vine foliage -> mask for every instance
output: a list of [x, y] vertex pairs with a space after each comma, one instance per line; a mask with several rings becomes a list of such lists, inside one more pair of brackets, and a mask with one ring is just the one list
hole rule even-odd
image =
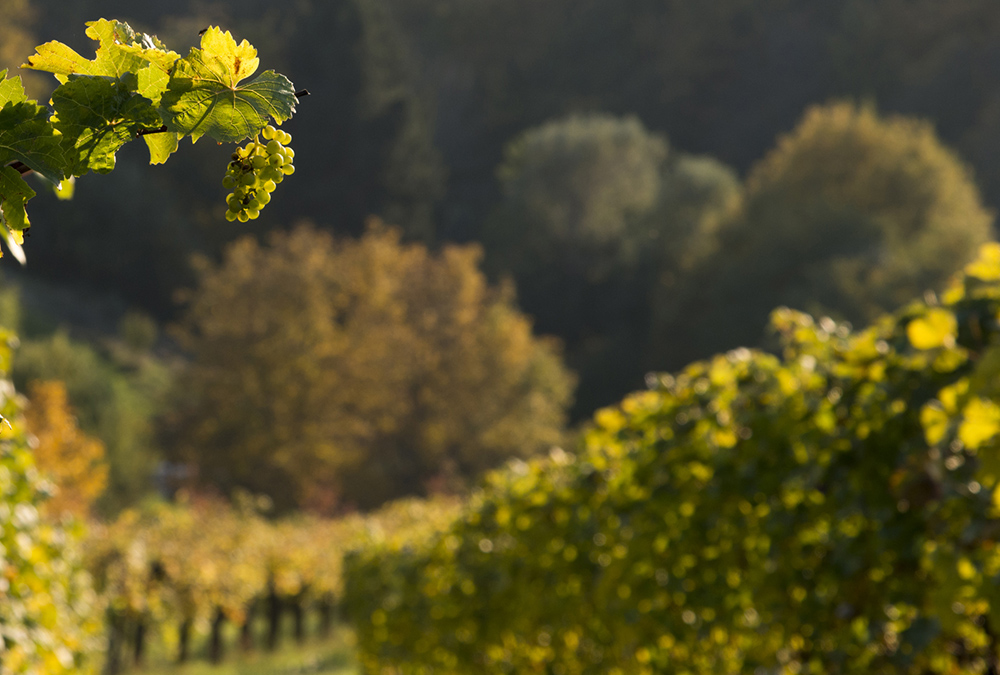
[[185, 57], [169, 49], [155, 36], [136, 32], [125, 22], [102, 19], [87, 23], [86, 35], [97, 42], [95, 58], [88, 60], [63, 43], [52, 41], [39, 46], [23, 67], [52, 73], [59, 82], [47, 106], [27, 98], [19, 77], [7, 77], [7, 71], [0, 71], [0, 209], [3, 226], [0, 233], [19, 258], [24, 232], [31, 224], [24, 206], [36, 193], [23, 178], [32, 171], [56, 187], [58, 195], [69, 195], [71, 181], [92, 171], [105, 174], [113, 170], [119, 148], [141, 137], [148, 147], [151, 165], [163, 163], [178, 147], [180, 139], [189, 135], [193, 143], [203, 136], [230, 144], [256, 137], [272, 119], [277, 125], [294, 115], [297, 97], [289, 78], [270, 70], [253, 77], [260, 65], [255, 48], [216, 27], [208, 27], [202, 34], [200, 47], [193, 47]]

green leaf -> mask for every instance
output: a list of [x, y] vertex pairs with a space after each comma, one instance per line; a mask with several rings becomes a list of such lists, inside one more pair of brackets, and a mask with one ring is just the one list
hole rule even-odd
[[143, 138], [150, 152], [150, 164], [160, 164], [165, 163], [170, 155], [178, 149], [180, 135], [169, 131], [164, 132], [144, 135]]
[[0, 107], [0, 164], [6, 164], [15, 160], [20, 161], [55, 183], [63, 179], [64, 154], [54, 127], [49, 122], [49, 113], [47, 109], [31, 101], [16, 102], [13, 100]]
[[169, 71], [152, 64], [138, 71], [138, 80], [137, 93], [151, 101], [154, 107], [159, 107], [162, 95], [165, 91], [170, 80]]
[[0, 70], [0, 107], [10, 102], [14, 103], [26, 102], [27, 98], [20, 77], [15, 77], [8, 79], [6, 77], [8, 70]]
[[18, 171], [11, 167], [4, 167], [0, 173], [0, 209], [7, 226], [12, 232], [14, 239], [19, 244], [24, 243], [20, 232], [30, 226], [25, 207], [26, 202], [36, 194], [23, 179]]
[[161, 102], [169, 130], [182, 134], [191, 134], [193, 142], [205, 134], [221, 142], [238, 142], [255, 134], [267, 124], [269, 116], [279, 123], [294, 114], [296, 100], [292, 83], [286, 77], [269, 70], [247, 84], [241, 85], [241, 81], [255, 72], [259, 62], [254, 48], [245, 40], [237, 45], [231, 34], [213, 26], [202, 37], [201, 48], [192, 48], [188, 56], [177, 61], [170, 82]]
[[92, 170], [102, 173], [110, 172], [115, 167], [115, 154], [121, 146], [134, 138], [137, 131], [156, 127], [161, 121], [159, 115], [148, 100], [133, 93], [136, 83], [136, 75], [129, 73], [116, 80], [100, 77], [75, 76], [55, 90], [52, 99], [56, 113], [55, 126], [63, 136], [63, 145], [70, 160], [73, 175], [80, 176]]

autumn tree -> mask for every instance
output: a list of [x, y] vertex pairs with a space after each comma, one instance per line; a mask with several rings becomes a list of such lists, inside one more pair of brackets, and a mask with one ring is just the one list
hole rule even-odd
[[655, 302], [658, 328], [653, 337], [662, 346], [659, 367], [672, 367], [716, 350], [759, 341], [769, 310], [782, 304], [861, 323], [894, 309], [928, 289], [938, 289], [973, 256], [977, 246], [991, 238], [992, 214], [984, 207], [968, 167], [937, 138], [929, 122], [900, 116], [881, 116], [870, 107], [841, 102], [810, 108], [794, 131], [780, 138], [776, 147], [752, 168], [747, 179], [744, 210], [737, 227], [728, 228], [719, 249], [691, 276], [683, 293], [671, 285]]
[[80, 516], [87, 516], [91, 506], [104, 489], [107, 481], [108, 468], [104, 462], [104, 446], [99, 440], [84, 433], [79, 428], [73, 411], [68, 402], [65, 384], [57, 381], [35, 381], [30, 385], [28, 393], [29, 403], [25, 411], [27, 426], [36, 441], [34, 449], [35, 460], [40, 470], [52, 479], [58, 489], [52, 499], [44, 504], [45, 511], [54, 515], [68, 513]]
[[279, 508], [302, 506], [323, 510], [345, 503], [368, 507], [400, 494], [425, 492], [459, 483], [511, 456], [529, 455], [560, 442], [573, 379], [561, 364], [555, 344], [532, 336], [530, 321], [513, 308], [510, 287], [491, 288], [477, 268], [478, 248], [449, 246], [434, 255], [421, 245], [401, 243], [399, 231], [375, 223], [361, 240], [340, 240], [306, 227], [272, 236], [267, 247], [247, 237], [232, 244], [220, 266], [204, 265], [178, 336], [193, 358], [179, 389], [183, 398], [169, 424], [174, 456], [197, 466], [202, 481], [227, 491], [239, 487], [271, 495]]

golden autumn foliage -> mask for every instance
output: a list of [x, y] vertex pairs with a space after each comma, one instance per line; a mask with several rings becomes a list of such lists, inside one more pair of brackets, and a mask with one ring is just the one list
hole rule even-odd
[[52, 479], [58, 489], [55, 494], [43, 507], [50, 514], [70, 513], [79, 516], [87, 515], [91, 506], [104, 489], [107, 481], [107, 467], [104, 463], [104, 446], [100, 440], [89, 436], [79, 429], [76, 418], [68, 402], [66, 388], [61, 381], [34, 381], [29, 386], [29, 404], [24, 412], [29, 431], [37, 441], [34, 454], [38, 469]]
[[530, 320], [514, 308], [509, 288], [491, 288], [477, 268], [479, 248], [451, 246], [434, 255], [421, 245], [401, 243], [399, 231], [375, 223], [361, 240], [340, 240], [309, 228], [274, 235], [266, 248], [247, 237], [231, 245], [221, 266], [205, 268], [178, 337], [195, 358], [179, 388], [182, 399], [171, 421], [175, 457], [197, 465], [201, 481], [228, 490], [239, 487], [271, 495], [279, 509], [298, 505], [326, 511], [344, 504], [370, 507], [396, 496], [451, 488], [512, 456], [531, 455], [561, 441], [573, 380], [560, 361], [554, 344], [532, 336]]

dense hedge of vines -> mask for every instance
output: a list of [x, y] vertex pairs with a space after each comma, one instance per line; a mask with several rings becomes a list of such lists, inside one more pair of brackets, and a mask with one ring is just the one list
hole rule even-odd
[[877, 673], [985, 673], [997, 670], [1000, 626], [1000, 378], [1000, 245], [990, 244], [939, 299], [931, 295], [861, 331], [784, 309], [774, 312], [772, 326], [782, 345], [778, 355], [740, 349], [657, 378], [654, 386], [598, 413], [581, 451], [510, 466], [492, 476], [450, 530], [417, 546], [373, 546], [347, 558], [344, 601], [357, 627], [362, 662], [369, 673]]

